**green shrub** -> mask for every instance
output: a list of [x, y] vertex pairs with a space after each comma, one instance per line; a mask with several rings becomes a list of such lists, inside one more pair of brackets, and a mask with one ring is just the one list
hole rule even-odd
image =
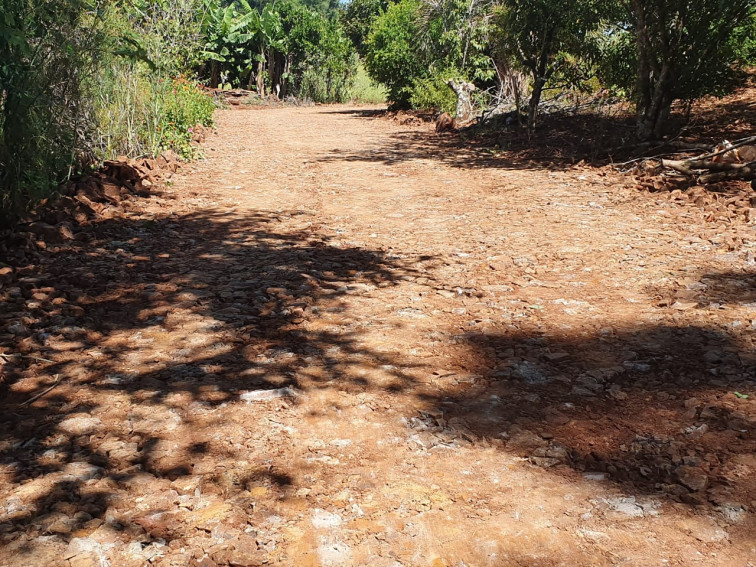
[[80, 155], [84, 153], [92, 128], [89, 102], [83, 94], [83, 81], [96, 70], [96, 56], [102, 35], [101, 19], [88, 3], [78, 0], [67, 0], [30, 2], [26, 0], [4, 0], [0, 13], [0, 223], [8, 224], [27, 208], [46, 196], [62, 181], [76, 169]]
[[375, 19], [381, 15], [385, 11], [389, 4], [388, 0], [350, 0], [344, 7], [340, 15], [340, 19], [345, 33], [352, 42], [357, 52], [363, 57], [367, 54], [364, 43], [368, 36]]
[[111, 159], [119, 155], [131, 156], [156, 155], [167, 149], [172, 149], [186, 159], [197, 158], [196, 151], [192, 145], [192, 130], [196, 125], [212, 126], [215, 105], [212, 97], [203, 92], [196, 84], [184, 78], [165, 80], [153, 76], [145, 65], [115, 60], [104, 70], [100, 84], [96, 90], [97, 98], [96, 108], [97, 138], [95, 145], [95, 155], [100, 160]]
[[106, 0], [95, 2], [87, 0], [4, 0], [0, 15], [0, 224], [9, 224], [52, 192], [61, 182], [92, 162], [121, 155], [154, 155], [165, 149], [173, 149], [186, 158], [194, 157], [191, 128], [198, 124], [211, 125], [214, 106], [212, 99], [186, 79], [161, 81], [186, 63], [192, 44], [188, 39], [179, 45], [175, 40], [179, 36], [188, 37], [193, 12], [198, 0], [139, 0], [127, 5]]
[[456, 105], [457, 101], [456, 96], [450, 87], [446, 84], [446, 80], [450, 78], [457, 78], [459, 73], [451, 72], [445, 73], [436, 73], [430, 77], [417, 79], [413, 83], [411, 90], [411, 96], [410, 100], [413, 108], [425, 110], [429, 110], [434, 109], [454, 114], [456, 110]]
[[370, 34], [365, 42], [366, 54], [365, 61], [368, 72], [373, 79], [386, 85], [389, 99], [395, 107], [410, 107], [413, 80], [423, 75], [424, 71], [416, 49], [418, 32], [416, 21], [418, 6], [417, 0], [403, 0], [396, 4], [391, 4], [386, 11], [375, 20]]
[[161, 149], [170, 149], [174, 150], [187, 160], [195, 157], [195, 149], [191, 144], [194, 127], [198, 125], [209, 126], [213, 125], [213, 115], [215, 104], [212, 97], [204, 92], [194, 83], [183, 77], [179, 77], [171, 82], [163, 94], [163, 105], [159, 127]]
[[276, 55], [289, 62], [284, 64], [283, 81], [281, 96], [292, 94], [298, 97], [324, 103], [347, 101], [357, 64], [357, 57], [351, 42], [336, 19], [330, 20], [321, 14], [292, 2], [286, 2], [278, 5], [285, 40], [281, 41]]

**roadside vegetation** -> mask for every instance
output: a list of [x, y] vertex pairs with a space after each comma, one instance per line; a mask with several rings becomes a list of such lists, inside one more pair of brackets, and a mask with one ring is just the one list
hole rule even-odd
[[526, 111], [529, 130], [535, 130], [539, 106], [546, 99], [554, 99], [567, 93], [607, 93], [636, 104], [638, 136], [644, 140], [661, 136], [674, 101], [692, 101], [709, 94], [724, 95], [740, 82], [742, 68], [754, 62], [754, 13], [756, 2], [749, 0], [691, 2], [687, 0], [646, 1], [592, 0], [584, 3], [561, 0], [403, 0], [386, 4], [376, 0], [354, 0], [346, 8], [344, 18], [351, 37], [365, 59], [372, 77], [388, 86], [390, 100], [398, 107], [434, 107], [448, 111], [450, 92], [438, 87], [450, 78], [472, 81], [486, 94], [479, 102], [484, 106], [503, 99], [513, 109]]
[[290, 1], [267, 5], [215, 0], [71, 0], [31, 2], [27, 0], [4, 0], [0, 14], [0, 222], [6, 226], [21, 219], [25, 211], [50, 195], [64, 181], [115, 156], [152, 157], [170, 148], [186, 159], [197, 157], [197, 150], [191, 143], [196, 126], [211, 126], [216, 105], [211, 88], [241, 87], [256, 90], [260, 96], [295, 97], [320, 102], [342, 102], [352, 99], [354, 80], [359, 78], [359, 95], [373, 102], [381, 100], [380, 90], [362, 73], [356, 53], [339, 20], [340, 9], [328, 5]]
[[5, 224], [14, 221], [66, 179], [115, 156], [154, 156], [170, 148], [187, 160], [197, 156], [191, 133], [196, 126], [211, 126], [214, 107], [213, 90], [240, 88], [256, 92], [256, 96], [329, 103], [350, 101], [374, 103], [387, 101], [393, 107], [454, 112], [457, 97], [447, 85], [450, 78], [475, 84], [474, 102], [481, 113], [509, 113], [533, 135], [544, 103], [587, 94], [634, 104], [638, 139], [649, 140], [663, 136], [673, 103], [728, 93], [742, 82], [743, 72], [756, 58], [756, 0], [662, 0], [593, 0], [586, 2], [555, 0], [356, 0], [341, 4], [333, 0], [58, 0], [4, 0], [0, 16], [0, 217]]

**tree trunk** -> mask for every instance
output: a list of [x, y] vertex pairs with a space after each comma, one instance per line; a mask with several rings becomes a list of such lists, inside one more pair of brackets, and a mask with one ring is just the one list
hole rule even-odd
[[641, 140], [659, 139], [663, 134], [665, 122], [669, 115], [674, 97], [672, 92], [673, 86], [671, 79], [672, 75], [671, 65], [665, 62], [662, 66], [660, 73], [645, 82], [645, 91], [640, 93], [640, 99], [637, 109], [637, 134]]
[[521, 110], [522, 106], [520, 85], [513, 74], [510, 79], [513, 88], [514, 94], [515, 110], [517, 114], [517, 123], [518, 129], [522, 127], [522, 115]]
[[533, 134], [535, 130], [538, 107], [546, 84], [550, 77], [554, 73], [554, 68], [548, 65], [553, 54], [554, 44], [554, 39], [558, 30], [557, 24], [553, 24], [546, 31], [537, 61], [532, 61], [529, 66], [533, 77], [533, 89], [529, 103], [528, 110], [528, 133]]
[[[290, 55], [284, 58], [284, 62], [283, 73], [286, 77], [290, 77], [291, 65], [293, 57]], [[294, 86], [288, 79], [284, 79], [284, 86], [287, 96], [289, 93], [289, 88]], [[294, 91], [294, 96], [298, 96], [300, 94]]]
[[220, 80], [220, 63], [216, 60], [211, 61], [210, 82], [210, 88], [218, 88]]
[[637, 99], [636, 107], [637, 123], [637, 136], [644, 141], [660, 138], [663, 134], [666, 120], [670, 113], [671, 105], [674, 100], [674, 76], [672, 60], [672, 46], [674, 42], [666, 29], [658, 30], [650, 23], [646, 8], [647, 4], [646, 0], [632, 0], [631, 7], [635, 20], [637, 38], [636, 47], [638, 62], [638, 74], [636, 83]]
[[286, 74], [286, 54], [277, 52], [275, 56], [275, 67], [276, 71], [275, 73], [276, 79], [274, 86], [276, 93], [279, 98], [283, 99], [287, 96], [288, 92], [285, 76]]
[[283, 83], [283, 78], [285, 63], [285, 55], [271, 50], [269, 54], [268, 63], [268, 70], [270, 75], [271, 85], [271, 94], [275, 94], [276, 98], [281, 98], [285, 96], [285, 86]]
[[264, 76], [265, 64], [264, 60], [265, 56], [264, 51], [260, 54], [262, 58], [258, 61], [258, 65], [256, 81], [258, 95], [261, 97], [265, 97], [265, 85]]
[[275, 52], [271, 49], [268, 55], [268, 72], [270, 79], [270, 94], [277, 96], [276, 87], [277, 83], [277, 79], [275, 65]]
[[463, 122], [471, 119], [472, 117], [473, 111], [471, 99], [471, 92], [476, 90], [475, 84], [463, 82], [458, 83], [452, 79], [447, 81], [447, 85], [452, 89], [457, 97], [456, 115], [456, 119]]
[[542, 77], [535, 79], [533, 86], [533, 89], [528, 106], [528, 122], [527, 126], [529, 135], [535, 132], [536, 122], [538, 108], [545, 84], [546, 80]]

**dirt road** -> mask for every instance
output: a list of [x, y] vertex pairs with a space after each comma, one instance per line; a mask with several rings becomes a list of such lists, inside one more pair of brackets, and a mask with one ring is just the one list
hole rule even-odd
[[[492, 152], [461, 147], [423, 125], [404, 125], [349, 106], [220, 111], [217, 134], [206, 143], [207, 160], [186, 166], [174, 184], [117, 218], [94, 224], [72, 246], [49, 249], [12, 289], [5, 288], [5, 333], [25, 358], [7, 356], [7, 393], [3, 401], [0, 503], [0, 565], [115, 566], [353, 566], [751, 565], [756, 563], [756, 389], [754, 383], [756, 304], [753, 226], [722, 221], [694, 206], [627, 189], [626, 180], [604, 170], [519, 163]], [[23, 403], [57, 382], [55, 389], [28, 404]]]

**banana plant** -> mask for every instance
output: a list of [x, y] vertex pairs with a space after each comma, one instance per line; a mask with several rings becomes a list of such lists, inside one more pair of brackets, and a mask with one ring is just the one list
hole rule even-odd
[[237, 59], [248, 50], [244, 48], [253, 41], [258, 32], [260, 19], [257, 11], [245, 0], [222, 7], [217, 0], [206, 0], [206, 15], [203, 24], [203, 33], [206, 39], [203, 51], [203, 56], [210, 61], [211, 71], [211, 87], [218, 87], [222, 63], [238, 63]]
[[[283, 25], [280, 14], [269, 4], [264, 7], [260, 15], [260, 31], [258, 39], [258, 52], [256, 59], [258, 63], [257, 80], [257, 91], [261, 96], [265, 96], [265, 84], [264, 80], [265, 74], [265, 66], [268, 62], [269, 72], [273, 74], [273, 63], [276, 52], [283, 52], [285, 49], [285, 39]], [[276, 84], [276, 77], [271, 77], [272, 83]]]
[[239, 14], [237, 34], [234, 50], [234, 60], [236, 75], [241, 79], [248, 76], [252, 76], [253, 67], [256, 61], [255, 55], [256, 51], [255, 46], [261, 40], [262, 32], [262, 25], [260, 13], [250, 4], [248, 0], [238, 0], [238, 14]]

